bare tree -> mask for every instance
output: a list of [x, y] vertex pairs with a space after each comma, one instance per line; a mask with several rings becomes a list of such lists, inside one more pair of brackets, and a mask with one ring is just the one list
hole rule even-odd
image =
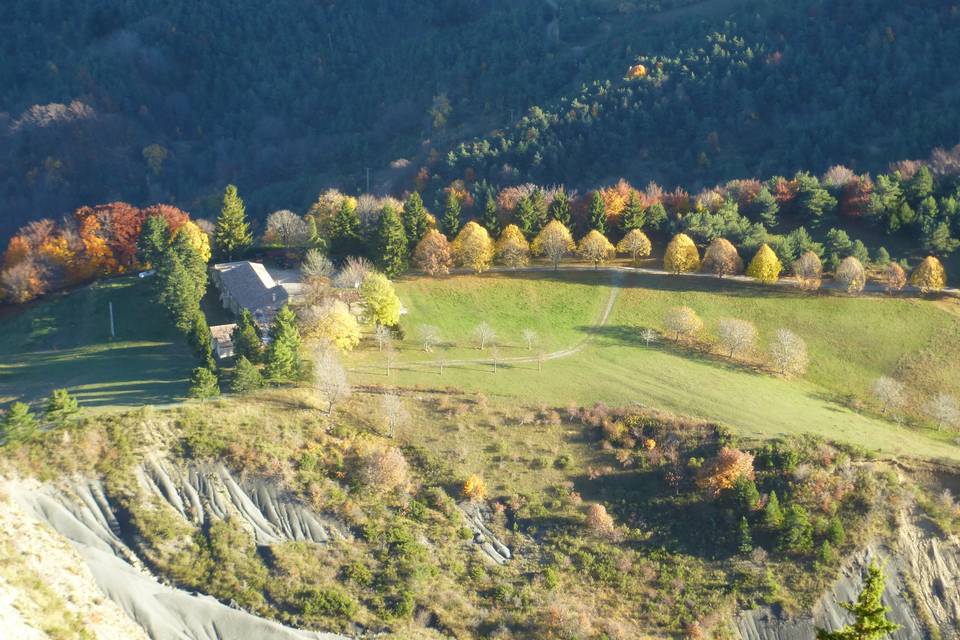
[[927, 413], [937, 424], [939, 429], [948, 426], [954, 427], [960, 424], [960, 408], [956, 397], [945, 393], [940, 393], [928, 402], [925, 408]]
[[305, 220], [290, 210], [280, 210], [270, 214], [267, 218], [264, 240], [267, 245], [276, 245], [284, 247], [303, 247], [309, 243], [311, 234], [309, 225]]
[[885, 269], [883, 275], [884, 288], [888, 294], [892, 294], [903, 289], [907, 281], [906, 273], [902, 266], [895, 262], [891, 262]]
[[667, 311], [664, 320], [664, 324], [667, 329], [675, 334], [676, 341], [682, 338], [691, 338], [703, 330], [703, 322], [692, 308], [684, 306], [682, 307], [675, 307]]
[[883, 376], [873, 382], [872, 389], [874, 395], [881, 407], [881, 413], [884, 414], [890, 409], [898, 409], [904, 404], [905, 398], [905, 389], [902, 383], [892, 378]]
[[738, 319], [725, 318], [719, 321], [718, 330], [718, 335], [721, 347], [727, 352], [729, 358], [743, 355], [754, 347], [757, 335], [756, 327], [749, 321]]
[[498, 368], [498, 365], [500, 357], [500, 351], [498, 346], [493, 345], [491, 349], [491, 357], [493, 368], [493, 372], [496, 373]]
[[424, 352], [431, 352], [435, 346], [439, 344], [441, 339], [439, 329], [433, 325], [419, 325], [417, 328], [417, 333], [423, 346]]
[[371, 488], [384, 492], [399, 491], [404, 491], [408, 489], [410, 484], [410, 477], [408, 464], [400, 450], [395, 447], [385, 447], [385, 448], [373, 450], [364, 457], [361, 473], [364, 484]]
[[367, 274], [375, 270], [374, 265], [364, 258], [351, 256], [347, 258], [343, 266], [334, 279], [334, 286], [338, 288], [349, 289], [349, 288], [358, 289], [361, 285]]
[[528, 351], [532, 349], [539, 341], [539, 337], [537, 333], [533, 330], [528, 328], [523, 330], [521, 335], [522, 339], [526, 345]]
[[659, 338], [657, 332], [651, 328], [646, 328], [641, 331], [640, 336], [643, 341], [647, 347], [656, 342]]
[[384, 357], [384, 362], [386, 374], [389, 377], [397, 361], [397, 353], [393, 347], [392, 343], [388, 343], [385, 348]]
[[771, 362], [776, 370], [783, 375], [801, 375], [806, 371], [808, 364], [808, 358], [806, 344], [800, 337], [788, 330], [782, 328], [777, 331], [773, 340], [770, 345]]
[[811, 251], [807, 251], [797, 260], [793, 263], [792, 268], [800, 288], [806, 290], [816, 290], [820, 288], [822, 281], [822, 263], [819, 257]]
[[495, 340], [496, 338], [496, 334], [492, 327], [487, 322], [482, 322], [473, 329], [473, 336], [477, 342], [479, 350], [484, 350], [487, 344]]
[[311, 249], [307, 251], [301, 264], [301, 274], [304, 279], [327, 279], [334, 273], [334, 267], [332, 263], [324, 253], [318, 249]]
[[378, 345], [378, 351], [382, 352], [391, 342], [393, 338], [393, 332], [389, 327], [379, 324], [375, 328], [374, 333], [374, 337]]
[[838, 267], [835, 274], [835, 279], [839, 285], [843, 287], [848, 293], [858, 294], [863, 290], [866, 283], [866, 275], [865, 270], [861, 262], [855, 256], [849, 256], [842, 261]]
[[328, 403], [327, 415], [331, 415], [335, 409], [336, 405], [350, 396], [352, 392], [345, 370], [337, 358], [333, 350], [328, 348], [322, 348], [317, 351], [315, 358], [314, 383], [317, 389], [324, 397]]
[[382, 408], [387, 437], [394, 438], [398, 429], [409, 423], [411, 417], [400, 396], [393, 393], [387, 393], [382, 398]]

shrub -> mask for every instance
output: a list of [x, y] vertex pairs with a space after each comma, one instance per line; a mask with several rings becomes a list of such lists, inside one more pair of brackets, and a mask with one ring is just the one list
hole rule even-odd
[[357, 603], [350, 596], [339, 589], [333, 588], [313, 589], [302, 592], [299, 599], [304, 614], [308, 616], [319, 616], [351, 619], [357, 612]]

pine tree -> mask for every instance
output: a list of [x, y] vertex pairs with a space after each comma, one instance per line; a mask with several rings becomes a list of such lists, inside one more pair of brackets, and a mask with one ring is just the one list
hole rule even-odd
[[360, 221], [356, 209], [356, 203], [355, 199], [344, 197], [331, 223], [330, 230], [330, 246], [333, 253], [341, 256], [354, 255], [359, 250], [360, 240]]
[[622, 215], [622, 222], [624, 230], [629, 231], [635, 229], [642, 229], [644, 225], [646, 216], [639, 195], [636, 191], [631, 190], [629, 198]]
[[488, 231], [491, 236], [498, 236], [500, 233], [500, 226], [498, 214], [498, 210], [494, 194], [492, 190], [488, 190], [486, 196], [483, 215], [483, 225]]
[[546, 201], [546, 197], [542, 189], [538, 187], [533, 192], [530, 199], [532, 210], [532, 225], [531, 234], [536, 235], [546, 225], [549, 220], [549, 216], [548, 205]]
[[189, 397], [205, 400], [211, 398], [216, 397], [220, 395], [219, 381], [216, 375], [211, 369], [204, 367], [199, 367], [194, 369], [191, 378], [191, 384], [188, 393]]
[[186, 234], [177, 233], [169, 247], [169, 251], [175, 254], [187, 271], [194, 288], [194, 295], [200, 300], [206, 292], [208, 278], [206, 261], [191, 241], [190, 237]]
[[408, 240], [400, 219], [393, 207], [388, 206], [383, 209], [378, 220], [376, 243], [377, 247], [377, 263], [380, 269], [389, 277], [394, 277], [404, 272], [408, 265]]
[[407, 199], [404, 204], [403, 213], [403, 219], [404, 231], [408, 240], [408, 252], [412, 252], [413, 249], [425, 234], [428, 228], [428, 213], [423, 203], [422, 198], [418, 192], [414, 191]]
[[231, 390], [235, 393], [243, 394], [263, 387], [263, 379], [259, 369], [244, 356], [240, 356], [237, 360], [232, 382], [231, 385]]
[[530, 197], [524, 196], [518, 202], [516, 208], [515, 217], [519, 227], [525, 236], [529, 237], [534, 234], [534, 229], [536, 225], [535, 212], [533, 203]]
[[137, 244], [137, 259], [142, 266], [157, 269], [170, 239], [170, 230], [166, 219], [158, 215], [147, 217], [143, 224]]
[[791, 505], [784, 514], [783, 525], [778, 541], [778, 547], [782, 552], [795, 555], [803, 555], [811, 552], [813, 548], [813, 528], [807, 512], [801, 505]]
[[569, 226], [571, 218], [571, 209], [568, 195], [562, 187], [555, 194], [553, 200], [550, 205], [549, 212], [549, 216], [552, 220], [556, 220], [565, 226]]
[[4, 439], [6, 444], [27, 441], [35, 434], [37, 427], [36, 420], [28, 405], [22, 402], [13, 402], [0, 421], [0, 438]]
[[63, 424], [71, 416], [75, 414], [79, 411], [79, 405], [77, 399], [73, 396], [65, 389], [54, 389], [45, 407], [45, 416], [47, 420], [57, 424]]
[[442, 230], [449, 239], [453, 239], [460, 230], [461, 218], [461, 206], [459, 198], [454, 190], [450, 189], [446, 195], [441, 223]]
[[870, 562], [864, 587], [856, 602], [841, 603], [842, 607], [854, 615], [854, 623], [834, 632], [830, 632], [819, 628], [815, 631], [817, 640], [881, 640], [898, 630], [900, 626], [887, 618], [890, 609], [882, 604], [882, 600], [885, 584], [884, 571], [874, 562]]
[[846, 533], [842, 522], [838, 516], [834, 515], [829, 521], [826, 533], [827, 539], [834, 545], [839, 547], [839, 546], [843, 545], [846, 539]]
[[760, 190], [750, 205], [751, 212], [765, 224], [769, 228], [777, 227], [778, 221], [779, 206], [776, 200], [767, 187], [763, 186]]
[[760, 499], [760, 495], [754, 480], [746, 475], [741, 475], [737, 479], [734, 485], [734, 493], [739, 509], [743, 512], [749, 513], [757, 509]]
[[738, 551], [742, 554], [749, 554], [753, 549], [753, 542], [749, 523], [746, 517], [741, 517], [738, 533]]
[[298, 376], [301, 371], [301, 337], [295, 321], [295, 315], [288, 305], [284, 305], [277, 313], [270, 331], [271, 342], [267, 351], [266, 362], [266, 374], [269, 379], [279, 381], [290, 380]]
[[237, 324], [232, 333], [231, 338], [234, 348], [234, 355], [238, 358], [244, 358], [253, 363], [262, 363], [263, 351], [263, 343], [254, 324], [252, 316], [249, 310], [243, 309]]
[[200, 360], [203, 366], [212, 370], [216, 370], [216, 365], [213, 357], [212, 346], [212, 336], [204, 313], [199, 309], [196, 310], [189, 336], [189, 342]]
[[778, 497], [775, 491], [771, 491], [767, 502], [764, 508], [762, 518], [762, 525], [765, 530], [772, 533], [777, 533], [783, 524], [783, 515]]
[[594, 191], [592, 195], [589, 207], [589, 229], [598, 231], [602, 234], [606, 234], [606, 208], [602, 197], [599, 191]]
[[198, 291], [195, 281], [184, 265], [182, 260], [172, 251], [168, 251], [160, 279], [161, 287], [159, 294], [159, 301], [169, 312], [176, 328], [183, 333], [189, 332], [193, 325], [195, 316], [198, 312], [201, 296]]
[[222, 210], [217, 220], [215, 234], [215, 242], [218, 253], [221, 257], [231, 260], [240, 255], [252, 245], [253, 237], [246, 219], [245, 206], [234, 185], [228, 185], [224, 194]]
[[655, 229], [662, 229], [663, 225], [667, 219], [667, 213], [665, 208], [662, 203], [656, 202], [646, 209], [646, 224], [648, 228]]

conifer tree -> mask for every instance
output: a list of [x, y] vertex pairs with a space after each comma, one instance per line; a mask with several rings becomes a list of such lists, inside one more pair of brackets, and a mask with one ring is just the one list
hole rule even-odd
[[204, 313], [199, 309], [196, 310], [189, 336], [190, 343], [201, 362], [203, 366], [212, 370], [216, 370], [216, 365], [213, 358], [212, 347], [212, 336]]
[[597, 231], [602, 234], [606, 234], [606, 208], [602, 197], [599, 191], [594, 191], [592, 195], [589, 207], [589, 229]]
[[54, 389], [45, 407], [45, 415], [46, 419], [57, 424], [63, 424], [71, 416], [75, 414], [79, 411], [79, 407], [78, 400], [65, 389]]
[[776, 200], [767, 187], [763, 186], [750, 204], [749, 210], [769, 228], [773, 228], [777, 225], [778, 221], [779, 206]]
[[263, 379], [259, 369], [244, 356], [240, 356], [237, 360], [233, 378], [231, 385], [231, 390], [235, 393], [243, 394], [263, 387]]
[[764, 508], [762, 518], [762, 524], [765, 530], [772, 533], [778, 532], [783, 523], [783, 515], [779, 500], [775, 491], [771, 491], [767, 502]]
[[266, 362], [266, 376], [272, 380], [282, 381], [292, 379], [299, 375], [302, 366], [301, 349], [301, 337], [295, 321], [295, 315], [288, 305], [284, 305], [277, 313], [270, 331], [271, 341], [267, 351]]
[[646, 209], [646, 227], [653, 229], [660, 229], [667, 219], [667, 213], [665, 208], [662, 203], [656, 202]]
[[738, 551], [742, 554], [749, 554], [753, 549], [753, 541], [749, 523], [746, 517], [741, 517], [738, 533]]
[[622, 223], [624, 230], [629, 231], [636, 229], [638, 230], [643, 228], [646, 216], [639, 195], [635, 190], [631, 190], [628, 200], [622, 215]]
[[147, 217], [142, 226], [137, 245], [137, 259], [142, 266], [157, 269], [170, 239], [169, 225], [164, 217], [157, 215]]
[[177, 329], [183, 333], [189, 332], [193, 326], [195, 316], [199, 311], [199, 305], [202, 295], [199, 291], [191, 274], [184, 265], [182, 260], [172, 251], [168, 251], [164, 260], [162, 275], [159, 280], [161, 287], [158, 298], [160, 303], [168, 310]]
[[383, 210], [378, 220], [376, 241], [377, 247], [376, 255], [378, 267], [389, 277], [394, 277], [404, 272], [408, 265], [408, 240], [399, 216], [392, 206], [387, 205]]
[[356, 199], [344, 197], [331, 223], [330, 230], [330, 246], [332, 252], [341, 256], [352, 255], [358, 252], [360, 244], [360, 222], [356, 208]]
[[252, 245], [253, 239], [246, 217], [245, 206], [234, 185], [228, 185], [224, 194], [222, 209], [216, 223], [215, 242], [218, 254], [222, 257], [232, 261]]
[[36, 420], [28, 405], [22, 402], [13, 402], [0, 420], [0, 438], [4, 439], [7, 444], [17, 442], [24, 442], [28, 440], [35, 434], [37, 427]]
[[530, 200], [532, 211], [532, 223], [531, 234], [536, 235], [546, 225], [549, 220], [549, 216], [548, 205], [546, 201], [546, 197], [542, 189], [538, 187], [532, 192]]
[[498, 236], [500, 233], [500, 224], [498, 214], [498, 210], [495, 198], [492, 190], [488, 190], [486, 196], [483, 215], [483, 225], [488, 231], [491, 236]]
[[453, 239], [460, 230], [461, 218], [461, 204], [458, 196], [454, 190], [450, 189], [447, 193], [444, 203], [441, 224], [442, 230], [449, 239]]
[[816, 632], [816, 640], [881, 640], [898, 630], [900, 626], [887, 618], [891, 610], [883, 604], [882, 600], [885, 584], [884, 572], [874, 561], [868, 568], [865, 584], [856, 602], [841, 603], [842, 607], [854, 615], [854, 623], [834, 632], [818, 628]]
[[416, 245], [425, 234], [428, 228], [428, 214], [419, 193], [415, 191], [407, 198], [403, 208], [403, 221], [404, 231], [408, 240], [408, 251], [411, 252]]
[[536, 225], [536, 216], [533, 203], [530, 197], [524, 196], [517, 203], [515, 216], [518, 225], [524, 235], [528, 237], [534, 234], [534, 229]]
[[802, 506], [794, 504], [784, 511], [783, 524], [778, 541], [778, 546], [781, 551], [789, 554], [800, 555], [810, 553], [813, 548], [813, 528], [806, 510]]
[[243, 309], [237, 324], [232, 333], [231, 337], [234, 347], [235, 357], [246, 359], [252, 363], [261, 363], [263, 355], [263, 343], [254, 324], [252, 316], [249, 310]]
[[562, 187], [555, 194], [553, 200], [550, 205], [549, 212], [550, 219], [558, 221], [565, 226], [569, 226], [571, 218], [571, 209], [568, 195]]
[[215, 397], [220, 395], [219, 381], [216, 375], [211, 369], [204, 367], [199, 367], [194, 369], [191, 377], [191, 384], [188, 393], [190, 397], [204, 400]]

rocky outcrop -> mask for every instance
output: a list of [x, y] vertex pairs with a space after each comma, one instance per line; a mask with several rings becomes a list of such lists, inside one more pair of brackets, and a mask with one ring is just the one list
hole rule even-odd
[[276, 484], [259, 478], [238, 478], [222, 464], [192, 464], [182, 467], [163, 460], [154, 459], [137, 468], [137, 477], [142, 489], [149, 495], [160, 497], [185, 518], [195, 524], [202, 524], [209, 518], [225, 519], [230, 516], [239, 518], [249, 527], [258, 545], [267, 546], [286, 541], [306, 541], [323, 544], [334, 538], [349, 538], [348, 529], [336, 520], [316, 513], [293, 496], [279, 488]]
[[[113, 601], [154, 640], [346, 640], [344, 636], [293, 629], [230, 607], [210, 597], [191, 593], [162, 584], [144, 569], [134, 553], [121, 539], [115, 513], [98, 482], [77, 481], [63, 488], [54, 488], [36, 483], [12, 483], [6, 488], [10, 498], [28, 514], [47, 524], [69, 541], [83, 559], [100, 590]], [[285, 507], [279, 490], [267, 490], [260, 498], [243, 490], [249, 505], [237, 495], [236, 500], [246, 505], [251, 519], [262, 518], [263, 534], [282, 538], [286, 531], [297, 532], [294, 522], [307, 523], [311, 520], [298, 506], [291, 511]], [[185, 514], [189, 503], [193, 510], [199, 504], [203, 514], [208, 513], [205, 501], [209, 495], [222, 496], [217, 489], [209, 493], [198, 490], [196, 495], [177, 491], [178, 483], [170, 474], [172, 467], [167, 467], [167, 481], [158, 475], [158, 491], [167, 491], [171, 501], [181, 500]], [[235, 502], [231, 499], [219, 503], [226, 510], [231, 509]], [[284, 529], [283, 520], [295, 514], [288, 529]], [[299, 530], [306, 540], [308, 526]], [[201, 486], [198, 472], [196, 485], [190, 482], [190, 487]], [[201, 517], [197, 510], [192, 517]]]
[[904, 522], [900, 527], [897, 540], [890, 547], [870, 546], [848, 562], [841, 577], [817, 603], [811, 617], [800, 619], [782, 619], [766, 608], [743, 613], [736, 621], [737, 630], [742, 640], [808, 640], [814, 637], [816, 627], [836, 630], [851, 620], [839, 603], [855, 600], [862, 587], [864, 570], [874, 558], [885, 567], [887, 579], [883, 601], [891, 609], [890, 618], [902, 627], [891, 636], [894, 640], [916, 640], [932, 637], [932, 631], [944, 640], [960, 640], [960, 543], [955, 539], [944, 539], [935, 532], [925, 530], [913, 522]]
[[457, 505], [466, 524], [474, 533], [474, 543], [478, 545], [487, 558], [500, 565], [506, 564], [512, 557], [510, 550], [492, 533], [485, 523], [489, 518], [489, 511], [477, 504], [467, 501]]

